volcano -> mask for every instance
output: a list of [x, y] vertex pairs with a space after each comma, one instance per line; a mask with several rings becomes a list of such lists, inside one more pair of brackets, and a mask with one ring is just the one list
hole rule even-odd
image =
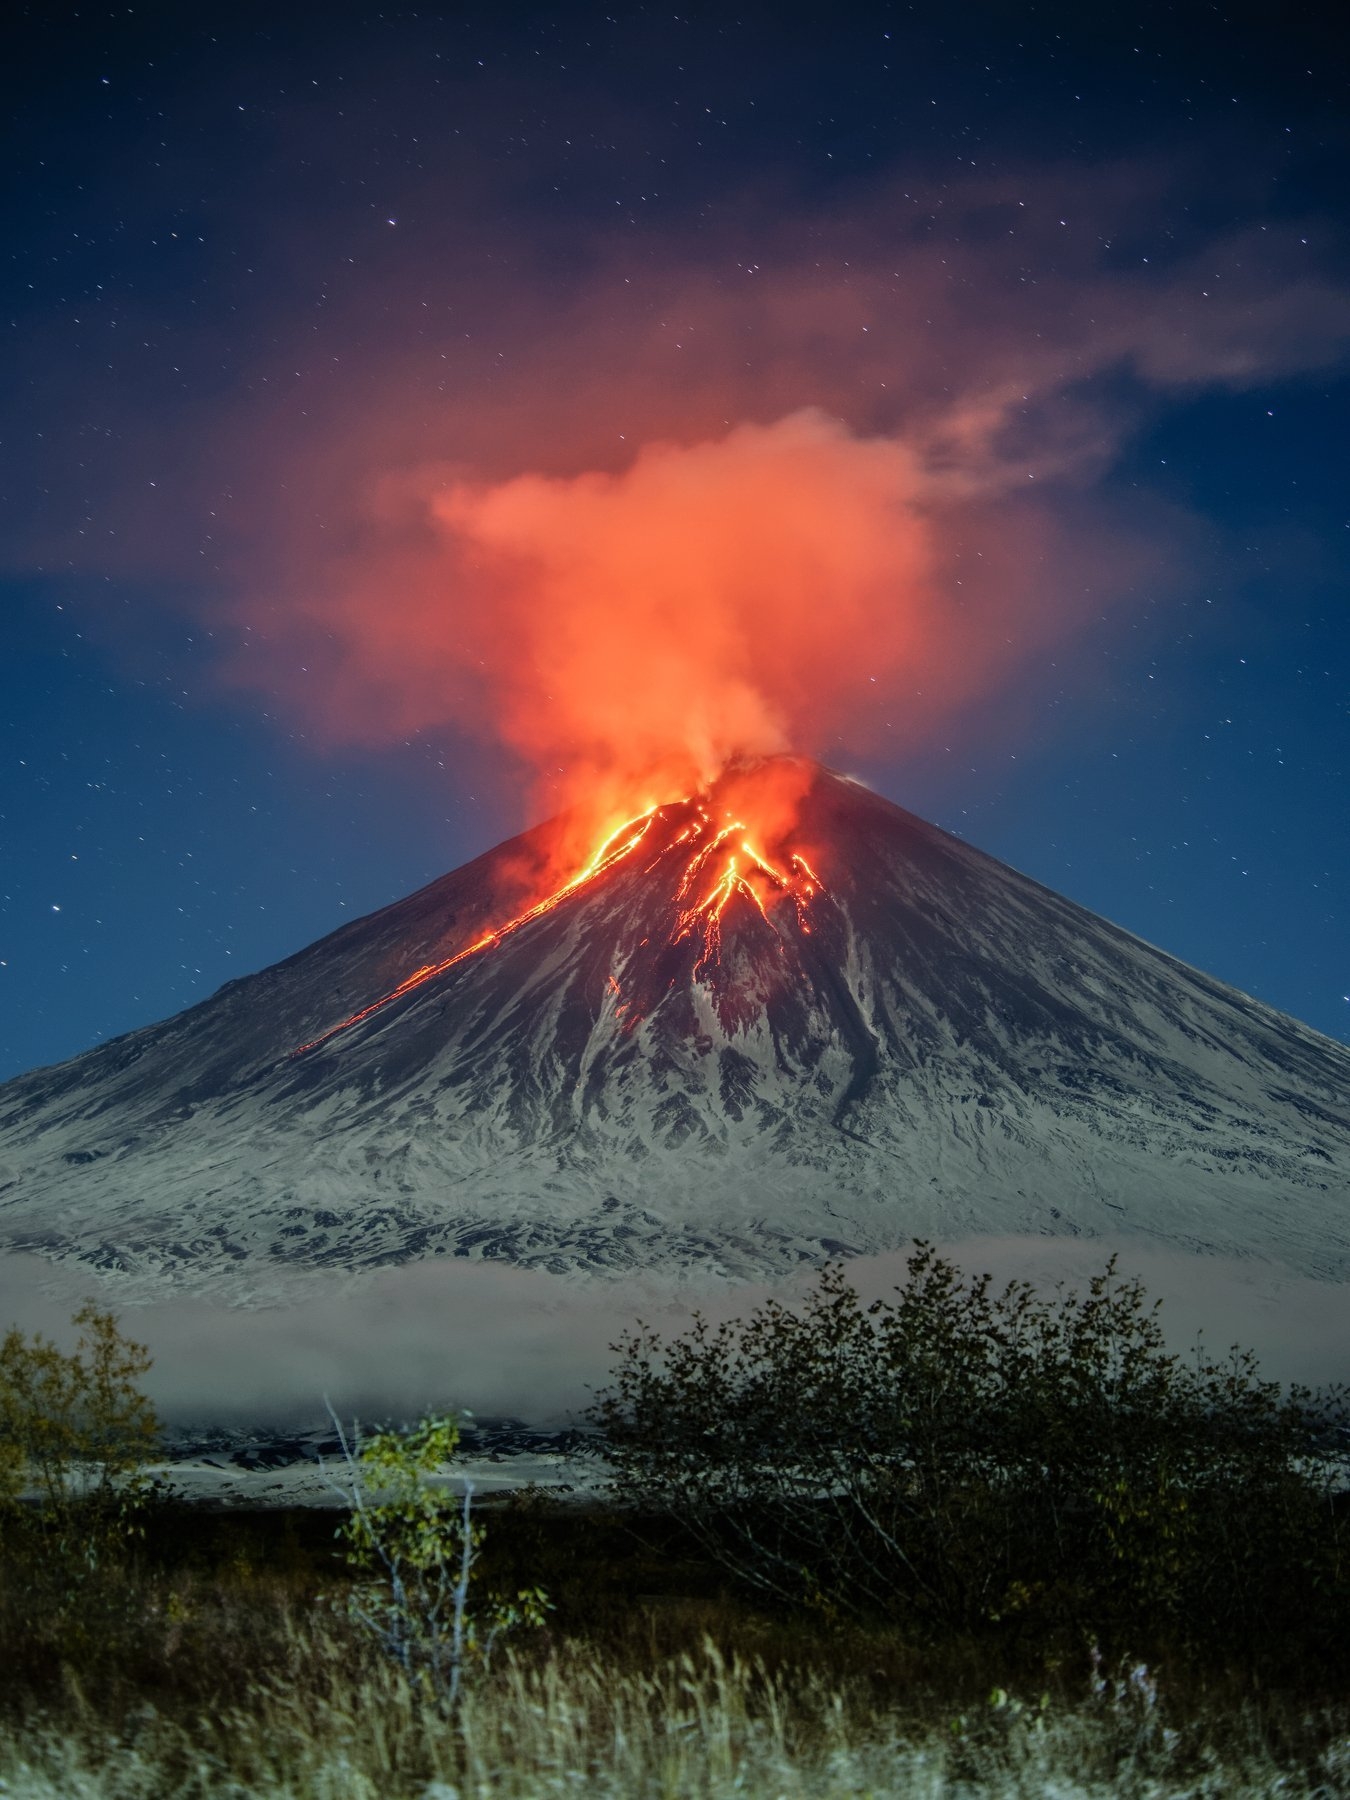
[[[279, 1294], [312, 1268], [362, 1269], [437, 1255], [498, 1259], [560, 1271], [772, 1274], [802, 1261], [976, 1235], [1110, 1236], [1189, 1251], [1271, 1259], [1322, 1277], [1350, 1273], [1350, 1050], [1157, 950], [844, 777], [794, 759], [773, 759], [624, 821], [570, 878], [544, 877], [557, 830], [541, 826], [181, 1014], [0, 1088], [0, 1242], [115, 1273], [133, 1290], [172, 1285], [245, 1297]], [[758, 838], [740, 814], [765, 783], [792, 791], [786, 819]]]

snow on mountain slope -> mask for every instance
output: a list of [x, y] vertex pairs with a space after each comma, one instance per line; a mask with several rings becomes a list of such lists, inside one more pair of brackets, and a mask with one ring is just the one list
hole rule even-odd
[[129, 1291], [175, 1286], [255, 1297], [280, 1296], [307, 1268], [362, 1268], [440, 1254], [498, 1258], [559, 1271], [651, 1270], [764, 1275], [833, 1252], [885, 1251], [917, 1235], [1108, 1235], [1186, 1250], [1273, 1259], [1314, 1275], [1350, 1274], [1350, 1050], [1184, 965], [844, 778], [794, 763], [806, 791], [789, 844], [767, 862], [723, 830], [717, 792], [656, 809], [587, 880], [486, 944], [547, 838], [533, 831], [174, 1018], [0, 1087], [0, 1242], [116, 1271]]

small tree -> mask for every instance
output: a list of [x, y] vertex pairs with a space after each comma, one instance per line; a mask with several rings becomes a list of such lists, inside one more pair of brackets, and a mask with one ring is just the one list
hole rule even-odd
[[865, 1306], [836, 1264], [798, 1309], [774, 1301], [714, 1330], [702, 1319], [670, 1343], [642, 1327], [615, 1346], [620, 1364], [592, 1410], [621, 1500], [675, 1516], [741, 1579], [768, 1594], [834, 1609], [893, 1614], [898, 1605], [946, 1627], [1017, 1615], [1101, 1625], [1117, 1619], [1201, 1629], [1252, 1617], [1310, 1582], [1309, 1557], [1326, 1592], [1345, 1576], [1336, 1559], [1330, 1488], [1346, 1466], [1344, 1395], [1282, 1390], [1259, 1379], [1252, 1357], [1183, 1359], [1166, 1351], [1156, 1306], [1111, 1264], [1082, 1292], [1041, 1296], [1018, 1282], [997, 1293], [987, 1275], [972, 1280], [921, 1243], [893, 1297]]
[[409, 1431], [380, 1431], [363, 1438], [355, 1426], [349, 1436], [334, 1413], [345, 1478], [333, 1484], [349, 1509], [336, 1534], [345, 1542], [349, 1564], [365, 1578], [350, 1597], [350, 1614], [409, 1675], [422, 1676], [450, 1707], [457, 1703], [467, 1669], [487, 1666], [499, 1636], [522, 1625], [541, 1625], [550, 1602], [540, 1588], [520, 1589], [510, 1601], [494, 1596], [473, 1607], [471, 1591], [484, 1533], [472, 1516], [473, 1485], [466, 1478], [462, 1498], [432, 1483], [450, 1461], [458, 1447], [459, 1427], [453, 1418], [429, 1415]]
[[90, 1573], [121, 1551], [139, 1529], [137, 1514], [152, 1487], [143, 1469], [157, 1446], [159, 1428], [153, 1407], [138, 1385], [152, 1362], [144, 1346], [123, 1337], [115, 1314], [89, 1301], [72, 1316], [80, 1335], [74, 1353], [63, 1353], [52, 1341], [11, 1328], [0, 1342], [0, 1520], [9, 1534], [37, 1533], [43, 1553], [65, 1570], [75, 1565]]

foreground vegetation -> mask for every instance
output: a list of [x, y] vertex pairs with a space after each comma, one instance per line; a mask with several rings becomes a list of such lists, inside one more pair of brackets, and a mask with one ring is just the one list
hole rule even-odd
[[12, 1333], [0, 1341], [0, 1795], [127, 1800], [173, 1795], [296, 1800], [467, 1800], [471, 1796], [1225, 1796], [1350, 1794], [1350, 1592], [1344, 1486], [1348, 1419], [1343, 1395], [1281, 1391], [1248, 1358], [1171, 1357], [1142, 1291], [1109, 1268], [1082, 1296], [990, 1291], [919, 1246], [894, 1300], [865, 1309], [836, 1270], [799, 1309], [766, 1306], [747, 1321], [665, 1342], [641, 1330], [625, 1344], [595, 1415], [616, 1483], [604, 1505], [530, 1492], [474, 1511], [427, 1478], [456, 1448], [450, 1419], [344, 1441], [345, 1511], [231, 1514], [188, 1508], [147, 1484], [140, 1470], [154, 1424], [137, 1386], [146, 1360], [106, 1313], [86, 1308], [74, 1352]]
[[670, 1540], [630, 1538], [611, 1515], [523, 1503], [493, 1512], [488, 1533], [501, 1579], [522, 1563], [552, 1580], [556, 1606], [545, 1629], [520, 1636], [448, 1712], [346, 1612], [331, 1517], [158, 1517], [125, 1580], [87, 1593], [87, 1634], [42, 1620], [7, 1586], [0, 1631], [5, 1676], [0, 1727], [0, 1793], [40, 1800], [148, 1800], [152, 1796], [285, 1796], [300, 1800], [450, 1800], [450, 1795], [751, 1796], [1158, 1796], [1336, 1795], [1350, 1787], [1350, 1716], [1330, 1681], [1291, 1693], [1240, 1668], [1197, 1668], [1161, 1645], [1148, 1663], [1107, 1651], [1095, 1668], [1090, 1645], [1031, 1648], [1004, 1634], [921, 1646], [889, 1626], [827, 1625], [751, 1608], [718, 1588], [715, 1572]]
[[999, 1291], [919, 1244], [893, 1296], [864, 1306], [839, 1265], [825, 1269], [803, 1305], [767, 1301], [746, 1320], [694, 1328], [669, 1342], [643, 1329], [622, 1342], [614, 1381], [594, 1408], [620, 1500], [682, 1521], [744, 1590], [827, 1617], [895, 1618], [932, 1639], [1012, 1620], [1033, 1636], [1165, 1633], [1211, 1655], [1222, 1646], [1278, 1644], [1333, 1659], [1341, 1652], [1350, 1602], [1350, 1539], [1342, 1506], [1350, 1473], [1350, 1406], [1343, 1390], [1285, 1389], [1262, 1378], [1250, 1353], [1176, 1355], [1167, 1348], [1157, 1306], [1111, 1262], [1084, 1290], [1043, 1294], [1020, 1282]]

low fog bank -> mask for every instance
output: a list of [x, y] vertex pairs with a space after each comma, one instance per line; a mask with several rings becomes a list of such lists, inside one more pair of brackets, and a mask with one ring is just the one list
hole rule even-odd
[[[408, 1265], [357, 1283], [350, 1277], [326, 1277], [290, 1306], [249, 1309], [187, 1297], [126, 1306], [89, 1271], [56, 1268], [34, 1256], [0, 1256], [0, 1323], [71, 1342], [70, 1312], [86, 1296], [120, 1309], [127, 1332], [148, 1345], [155, 1362], [145, 1385], [169, 1424], [304, 1427], [321, 1421], [325, 1395], [346, 1415], [410, 1417], [429, 1407], [470, 1409], [484, 1418], [510, 1416], [539, 1426], [563, 1423], [584, 1408], [613, 1365], [610, 1345], [640, 1318], [666, 1335], [683, 1330], [696, 1307], [715, 1320], [744, 1315], [770, 1293], [789, 1300], [811, 1286], [811, 1270], [776, 1284], [568, 1278], [498, 1264], [446, 1259]], [[940, 1247], [966, 1270], [1051, 1287], [1059, 1281], [1082, 1285], [1117, 1250], [1121, 1272], [1140, 1276], [1151, 1296], [1163, 1299], [1163, 1324], [1177, 1350], [1201, 1341], [1216, 1355], [1236, 1343], [1255, 1350], [1268, 1377], [1318, 1385], [1350, 1379], [1350, 1284], [1321, 1283], [1269, 1264], [1188, 1255], [1100, 1241], [982, 1237]], [[853, 1260], [849, 1274], [865, 1299], [886, 1293], [904, 1274], [905, 1252]]]

